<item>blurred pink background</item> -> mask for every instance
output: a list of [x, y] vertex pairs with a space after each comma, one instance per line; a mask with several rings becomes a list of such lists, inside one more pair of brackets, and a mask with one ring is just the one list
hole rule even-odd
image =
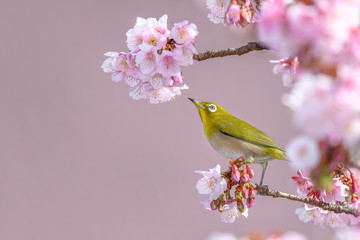
[[[256, 126], [285, 146], [296, 130], [292, 127], [290, 111], [281, 104], [281, 96], [287, 89], [283, 87], [279, 75], [273, 75], [269, 60], [278, 58], [272, 51], [255, 52], [239, 57], [235, 56], [199, 62], [183, 69], [184, 82], [191, 87], [173, 102], [153, 106], [144, 101], [134, 101], [128, 97], [128, 86], [112, 82], [110, 75], [103, 73], [100, 67], [105, 58], [103, 54], [108, 51], [127, 51], [125, 32], [134, 26], [137, 16], [158, 18], [165, 14], [169, 15], [168, 26], [186, 19], [196, 24], [200, 33], [195, 43], [198, 51], [237, 47], [255, 39], [252, 29], [238, 30], [211, 23], [208, 19], [205, 1], [143, 0], [136, 1], [108, 0], [101, 1], [69, 0], [57, 1], [47, 0], [19, 1], [1, 0], [0, 5], [1, 45], [1, 97], [0, 205], [0, 240], [81, 240], [156, 239], [206, 239], [212, 231], [231, 232], [239, 236], [252, 231], [270, 232], [274, 230], [296, 230], [313, 239], [329, 239], [332, 233], [330, 229], [324, 229], [300, 222], [294, 212], [300, 204], [286, 200], [257, 196], [255, 206], [251, 208], [249, 218], [240, 218], [233, 224], [222, 224], [218, 215], [207, 212], [199, 202], [207, 197], [196, 192], [195, 185], [200, 176], [194, 170], [207, 170], [219, 163], [225, 168], [228, 162], [215, 152], [206, 141], [199, 116], [194, 105], [188, 101], [188, 97], [216, 102], [238, 117]], [[270, 188], [295, 193], [295, 187], [290, 178], [296, 173], [285, 162], [275, 161], [269, 165], [265, 179]], [[255, 166], [257, 177], [253, 180], [258, 183], [262, 167]]]

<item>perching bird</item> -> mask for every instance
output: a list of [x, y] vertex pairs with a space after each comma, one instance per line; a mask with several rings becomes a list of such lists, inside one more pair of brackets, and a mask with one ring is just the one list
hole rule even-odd
[[189, 98], [196, 106], [198, 108], [203, 125], [206, 137], [213, 148], [221, 155], [229, 159], [238, 158], [241, 156], [245, 157], [246, 161], [250, 163], [257, 163], [261, 164], [263, 168], [260, 184], [261, 186], [262, 184], [268, 161], [273, 159], [286, 160], [286, 154], [285, 149], [276, 143], [276, 141], [261, 131], [249, 124], [233, 116], [223, 108], [215, 103], [198, 101], [194, 99]]

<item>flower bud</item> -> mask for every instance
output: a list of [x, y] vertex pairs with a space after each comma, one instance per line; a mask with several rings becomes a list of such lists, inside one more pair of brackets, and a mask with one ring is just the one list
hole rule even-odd
[[218, 208], [219, 212], [222, 212], [224, 209], [226, 204], [224, 200], [220, 200], [219, 205], [218, 203]]
[[245, 210], [245, 205], [243, 199], [241, 199], [241, 198], [237, 200], [237, 207], [240, 212], [244, 212]]
[[255, 198], [256, 194], [256, 193], [253, 187], [251, 186], [250, 185], [249, 192], [249, 198]]
[[230, 197], [230, 192], [229, 190], [226, 194], [225, 192], [225, 201], [226, 203], [230, 203], [232, 200], [231, 195]]
[[234, 23], [237, 23], [240, 19], [240, 14], [241, 12], [240, 5], [238, 5], [236, 0], [232, 0], [232, 1], [225, 15], [225, 19], [226, 23], [230, 25]]
[[237, 168], [234, 164], [232, 167], [232, 171], [231, 176], [234, 181], [239, 182], [240, 178], [240, 174], [241, 175], [239, 170], [238, 167]]
[[253, 170], [250, 165], [246, 165], [246, 170], [250, 178], [251, 178], [255, 176], [255, 174]]
[[234, 195], [235, 193], [235, 199], [241, 198], [242, 189], [239, 185], [238, 188], [237, 186]]
[[247, 188], [243, 185], [241, 191], [241, 193], [244, 199], [247, 199], [249, 196], [249, 192]]
[[250, 178], [247, 172], [245, 171], [244, 170], [241, 176], [241, 180], [244, 184], [245, 183], [249, 182]]
[[210, 206], [211, 210], [215, 211], [217, 208], [217, 204], [216, 200], [213, 200], [210, 204]]
[[247, 200], [247, 204], [246, 204], [248, 208], [251, 208], [254, 204], [255, 201], [254, 198], [248, 198]]

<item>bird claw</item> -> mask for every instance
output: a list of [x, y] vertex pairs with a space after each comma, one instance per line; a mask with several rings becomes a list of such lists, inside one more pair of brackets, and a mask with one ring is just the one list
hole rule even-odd
[[253, 157], [249, 156], [246, 160], [246, 162], [250, 164], [254, 163], [255, 159]]

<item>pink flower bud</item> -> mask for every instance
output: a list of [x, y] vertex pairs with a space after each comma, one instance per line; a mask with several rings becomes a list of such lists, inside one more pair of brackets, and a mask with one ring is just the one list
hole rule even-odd
[[224, 210], [225, 204], [226, 204], [224, 200], [221, 200], [218, 205], [218, 209], [220, 213], [221, 212]]
[[246, 170], [250, 178], [251, 178], [255, 176], [255, 174], [253, 170], [250, 165], [246, 165]]
[[229, 193], [230, 192], [228, 192], [224, 194], [225, 196], [225, 202], [227, 203], [231, 203], [232, 201], [232, 199]]
[[254, 198], [248, 198], [247, 200], [247, 204], [246, 204], [248, 208], [251, 208], [254, 204], [255, 200], [254, 202]]
[[217, 208], [217, 204], [216, 200], [213, 200], [210, 204], [210, 206], [211, 210], [215, 211]]
[[244, 184], [245, 183], [249, 182], [250, 178], [247, 172], [245, 171], [244, 170], [241, 176], [241, 180]]
[[241, 197], [242, 189], [239, 185], [238, 188], [237, 186], [234, 195], [235, 193], [235, 199], [237, 199]]
[[252, 13], [250, 9], [251, 8], [242, 7], [241, 11], [241, 15], [242, 21], [245, 21], [246, 23], [246, 25], [251, 22], [252, 14]]
[[240, 14], [241, 10], [240, 9], [240, 5], [237, 4], [237, 1], [232, 1], [225, 15], [225, 19], [226, 23], [230, 25], [234, 23], [237, 23], [240, 19]]
[[249, 198], [253, 198], [254, 199], [256, 195], [256, 193], [253, 187], [250, 187], [249, 190]]
[[249, 197], [249, 193], [247, 189], [245, 188], [246, 189], [242, 191], [242, 195], [244, 199], [250, 198]]
[[241, 199], [237, 199], [237, 207], [240, 212], [244, 212], [245, 210], [245, 205], [243, 199], [239, 198]]
[[234, 181], [239, 182], [240, 178], [240, 174], [241, 175], [239, 170], [238, 167], [237, 168], [234, 164], [232, 167], [232, 171], [231, 176]]

